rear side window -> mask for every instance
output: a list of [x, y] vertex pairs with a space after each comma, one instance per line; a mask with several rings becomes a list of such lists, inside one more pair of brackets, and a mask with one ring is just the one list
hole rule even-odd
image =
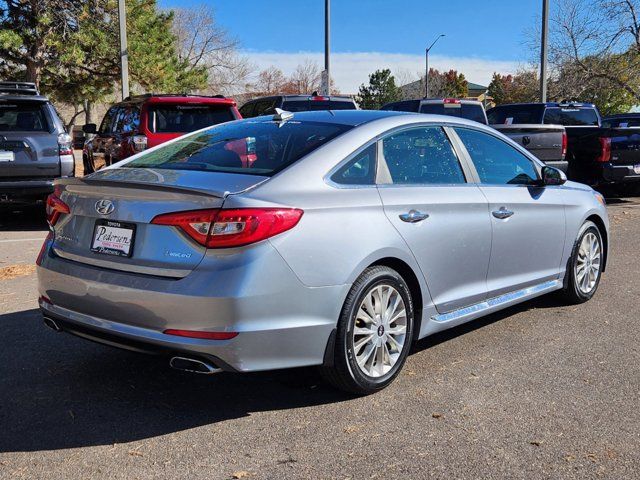
[[252, 116], [269, 115], [275, 113], [276, 103], [276, 99], [267, 99], [265, 100], [261, 100], [256, 102], [254, 111]]
[[185, 133], [190, 132], [229, 121], [234, 120], [234, 117], [229, 106], [205, 105], [199, 104], [163, 105], [152, 105], [149, 107], [148, 122], [148, 129], [154, 133]]
[[468, 152], [475, 166], [482, 183], [503, 185], [507, 184], [524, 185], [531, 185], [537, 183], [538, 176], [537, 171], [531, 160], [503, 141], [489, 134], [475, 130], [462, 128], [454, 128]]
[[336, 183], [347, 185], [372, 185], [375, 183], [376, 163], [376, 142], [359, 153], [336, 172], [332, 175], [331, 180]]
[[0, 131], [18, 131], [23, 132], [48, 131], [49, 127], [44, 109], [45, 109], [45, 104], [36, 102], [18, 102], [9, 101], [5, 102], [0, 102]]
[[425, 103], [420, 106], [420, 113], [430, 114], [447, 115], [472, 120], [484, 124], [486, 124], [485, 112], [482, 106], [477, 104], [456, 104], [446, 105], [443, 103]]
[[132, 106], [128, 106], [120, 109], [117, 116], [116, 120], [116, 124], [114, 130], [118, 132], [127, 133], [136, 132], [139, 128], [140, 116], [140, 112], [137, 107]]
[[598, 126], [598, 117], [594, 108], [562, 108], [552, 107], [546, 109], [544, 116], [544, 124], [555, 124], [567, 126]]
[[538, 124], [542, 123], [542, 117], [544, 109], [544, 105], [506, 105], [504, 106], [498, 106], [487, 111], [488, 122], [492, 125], [530, 124]]
[[296, 121], [280, 122], [254, 119], [220, 125], [195, 134], [186, 136], [144, 154], [121, 166], [173, 170], [191, 170], [261, 175], [270, 176], [285, 168], [341, 134], [352, 128], [352, 126], [319, 122], [302, 122]]
[[342, 101], [327, 101], [305, 100], [291, 100], [283, 102], [283, 110], [293, 112], [310, 111], [333, 110], [351, 110], [356, 109], [354, 102]]
[[458, 184], [466, 181], [460, 164], [451, 144], [441, 127], [421, 127], [400, 132], [387, 137], [382, 140], [383, 144], [384, 159], [390, 176], [389, 183], [398, 184]]

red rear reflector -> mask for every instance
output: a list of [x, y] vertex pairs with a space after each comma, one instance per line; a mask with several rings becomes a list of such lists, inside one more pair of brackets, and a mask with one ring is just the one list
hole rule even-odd
[[50, 225], [54, 226], [58, 220], [61, 214], [69, 214], [70, 210], [69, 206], [60, 199], [58, 195], [60, 191], [56, 185], [54, 192], [47, 197], [46, 204], [46, 210], [47, 220]]
[[237, 336], [239, 332], [215, 332], [195, 331], [185, 330], [167, 329], [162, 333], [169, 335], [179, 336], [183, 337], [203, 339], [214, 340], [228, 340], [233, 338]]
[[601, 162], [609, 162], [611, 157], [611, 138], [605, 137], [601, 137], [599, 138], [601, 149], [601, 153], [596, 159], [596, 161]]
[[[50, 231], [49, 230], [48, 234], [43, 243], [36, 259], [36, 266], [40, 266], [44, 257], [44, 256], [48, 242], [52, 239], [52, 232]], [[47, 298], [45, 297], [40, 297], [43, 298]]]
[[294, 227], [303, 215], [303, 211], [299, 209], [273, 208], [242, 208], [244, 209], [212, 210], [206, 210], [179, 212], [159, 215], [153, 219], [151, 223], [178, 227], [198, 243], [209, 248], [223, 248], [244, 246], [264, 240], [284, 232]]

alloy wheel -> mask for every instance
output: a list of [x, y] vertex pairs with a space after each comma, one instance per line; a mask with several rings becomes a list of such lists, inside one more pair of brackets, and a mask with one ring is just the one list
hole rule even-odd
[[600, 240], [593, 232], [589, 231], [583, 238], [579, 246], [575, 270], [576, 283], [580, 291], [585, 294], [589, 294], [595, 287], [600, 274], [601, 262], [601, 253]]
[[407, 323], [407, 315], [405, 303], [399, 292], [393, 287], [387, 284], [373, 286], [366, 294], [357, 312], [352, 337], [353, 349], [358, 367], [366, 376], [375, 378], [383, 376], [390, 372], [400, 357], [406, 341]]

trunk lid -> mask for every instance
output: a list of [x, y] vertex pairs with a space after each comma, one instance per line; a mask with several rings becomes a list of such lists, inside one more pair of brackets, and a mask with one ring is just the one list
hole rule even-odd
[[[63, 258], [100, 267], [129, 272], [175, 278], [185, 277], [199, 264], [207, 249], [196, 242], [177, 227], [151, 224], [152, 219], [161, 214], [183, 211], [221, 208], [226, 195], [244, 190], [264, 181], [265, 177], [208, 172], [120, 168], [103, 170], [83, 179], [66, 179], [58, 182], [58, 195], [69, 207], [71, 213], [61, 216], [55, 225], [54, 252]], [[130, 236], [129, 256], [120, 256], [92, 251], [101, 226], [118, 227], [110, 232]]]

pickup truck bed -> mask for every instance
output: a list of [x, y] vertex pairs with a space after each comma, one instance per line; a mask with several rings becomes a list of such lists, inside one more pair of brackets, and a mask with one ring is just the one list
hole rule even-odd
[[491, 127], [501, 132], [525, 148], [547, 165], [560, 169], [566, 173], [568, 169], [568, 162], [565, 158], [566, 146], [565, 127], [558, 125], [517, 124], [515, 125], [491, 125]]

